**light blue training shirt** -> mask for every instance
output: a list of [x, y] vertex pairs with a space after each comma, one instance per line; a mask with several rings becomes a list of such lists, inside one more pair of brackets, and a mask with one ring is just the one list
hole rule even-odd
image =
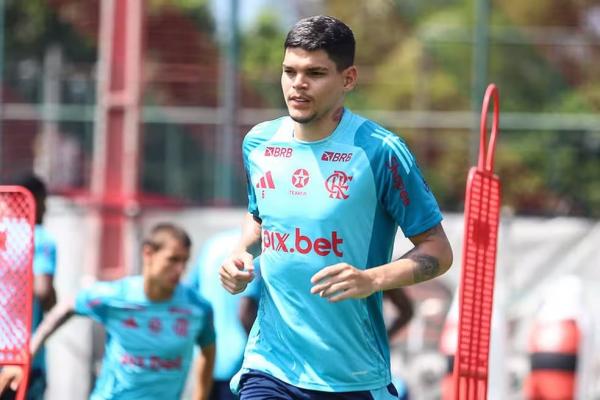
[[99, 282], [88, 288], [80, 291], [75, 301], [75, 312], [80, 315], [89, 316], [104, 325], [107, 335], [102, 368], [90, 400], [121, 400], [175, 399], [180, 397], [193, 355], [194, 345], [202, 347], [214, 344], [215, 339], [211, 306], [190, 288], [184, 285], [177, 285], [172, 299], [162, 302], [152, 302], [145, 296], [142, 276], [134, 276], [111, 282]]
[[312, 276], [325, 267], [342, 262], [364, 269], [388, 263], [391, 257], [395, 235], [399, 225], [406, 237], [418, 235], [439, 224], [442, 218], [438, 205], [406, 144], [396, 135], [373, 122], [345, 109], [340, 123], [330, 136], [315, 142], [304, 142], [294, 138], [293, 121], [288, 117], [262, 123], [254, 127], [243, 140], [243, 155], [248, 181], [248, 211], [262, 222], [262, 251], [260, 262], [263, 285], [257, 320], [250, 335], [242, 369], [232, 381], [232, 388], [236, 390], [239, 376], [250, 369], [259, 370], [300, 388], [334, 392], [368, 390], [384, 387], [391, 382], [388, 342], [382, 314], [382, 292], [376, 293], [365, 299], [352, 299], [334, 303], [310, 293]]

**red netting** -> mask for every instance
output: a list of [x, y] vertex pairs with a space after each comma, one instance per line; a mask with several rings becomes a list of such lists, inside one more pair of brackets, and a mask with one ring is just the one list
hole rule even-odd
[[461, 297], [458, 345], [455, 360], [455, 377], [457, 374], [457, 399], [485, 399], [487, 390], [488, 365], [494, 285], [497, 239], [500, 205], [500, 182], [498, 177], [473, 167], [470, 171], [466, 194], [465, 217], [465, 234], [463, 246], [463, 259], [461, 285]]
[[31, 331], [32, 307], [32, 266], [35, 204], [30, 193], [21, 187], [0, 186], [0, 365], [6, 364], [29, 365], [29, 342]]

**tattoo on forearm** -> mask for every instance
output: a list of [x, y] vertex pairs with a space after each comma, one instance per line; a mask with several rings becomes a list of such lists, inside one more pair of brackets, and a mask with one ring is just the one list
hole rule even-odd
[[439, 262], [437, 258], [428, 255], [410, 254], [408, 258], [416, 262], [417, 265], [413, 273], [415, 283], [422, 282], [431, 279], [435, 277], [439, 274], [440, 270]]

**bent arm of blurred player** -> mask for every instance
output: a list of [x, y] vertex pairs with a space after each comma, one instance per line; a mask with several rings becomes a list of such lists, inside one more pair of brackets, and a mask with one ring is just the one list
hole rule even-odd
[[452, 263], [452, 251], [448, 240], [441, 224], [438, 224], [432, 228], [420, 234], [409, 238], [414, 245], [413, 249], [397, 260], [384, 265], [364, 270], [359, 269], [347, 263], [340, 263], [324, 268], [312, 277], [311, 281], [313, 285], [310, 293], [317, 294], [334, 302], [352, 298], [365, 298], [376, 292], [419, 283], [432, 279], [446, 272]]
[[212, 388], [213, 380], [213, 372], [216, 353], [216, 346], [212, 344], [201, 349], [200, 353], [196, 358], [195, 364], [196, 380], [194, 387], [193, 400], [204, 400], [208, 399]]
[[232, 294], [240, 293], [244, 291], [249, 283], [254, 279], [254, 274], [253, 257], [252, 252], [254, 247], [260, 243], [261, 233], [261, 223], [259, 219], [248, 212], [244, 219], [241, 238], [238, 245], [230, 257], [225, 260], [220, 271], [220, 279], [223, 287]]
[[[54, 307], [50, 311], [42, 321], [32, 338], [30, 344], [30, 350], [32, 358], [50, 335], [54, 332], [74, 314], [74, 300], [60, 303]], [[8, 387], [15, 391], [17, 390], [23, 378], [24, 374], [22, 367], [18, 366], [7, 366], [0, 373], [0, 394]]]
[[387, 334], [390, 339], [409, 323], [414, 314], [414, 308], [411, 300], [402, 288], [396, 288], [384, 292], [384, 298], [387, 298], [395, 307], [398, 313], [397, 317], [390, 323], [387, 329]]
[[47, 274], [43, 274], [41, 275], [36, 275], [34, 279], [34, 296], [38, 298], [41, 304], [43, 311], [46, 312], [56, 305], [56, 294], [53, 282], [55, 276]]

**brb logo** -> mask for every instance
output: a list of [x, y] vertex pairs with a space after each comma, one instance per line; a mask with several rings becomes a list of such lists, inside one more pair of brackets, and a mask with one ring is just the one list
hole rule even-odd
[[340, 247], [344, 240], [339, 237], [337, 231], [333, 231], [330, 237], [320, 237], [313, 239], [302, 234], [300, 228], [295, 228], [294, 238], [290, 238], [290, 233], [284, 233], [266, 230], [262, 230], [262, 236], [263, 252], [269, 249], [279, 252], [288, 253], [293, 253], [308, 254], [312, 252], [320, 256], [327, 256], [332, 252], [339, 257], [343, 257], [343, 252]]
[[340, 162], [348, 162], [350, 161], [352, 157], [352, 153], [343, 153], [337, 152], [325, 151], [322, 155], [321, 160], [323, 161]]
[[265, 150], [264, 156], [267, 157], [272, 157], [291, 158], [293, 153], [293, 149], [288, 147], [267, 146]]

